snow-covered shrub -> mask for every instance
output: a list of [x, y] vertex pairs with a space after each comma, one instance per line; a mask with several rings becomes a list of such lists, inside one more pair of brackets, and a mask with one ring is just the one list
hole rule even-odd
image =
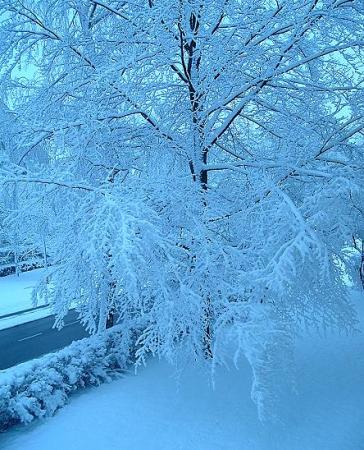
[[119, 326], [112, 328], [102, 335], [97, 335], [75, 342], [58, 352], [44, 356], [38, 359], [4, 371], [0, 376], [0, 431], [4, 431], [14, 425], [22, 423], [29, 423], [35, 419], [52, 415], [66, 403], [70, 394], [80, 388], [96, 385], [109, 381], [114, 377], [120, 375], [130, 362], [130, 353], [132, 334]]

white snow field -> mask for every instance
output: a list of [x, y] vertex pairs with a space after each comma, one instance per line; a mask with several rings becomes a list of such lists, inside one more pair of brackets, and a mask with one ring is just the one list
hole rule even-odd
[[31, 308], [33, 307], [32, 302], [32, 293], [33, 289], [41, 278], [44, 269], [37, 269], [32, 271], [20, 273], [19, 276], [15, 275], [9, 275], [5, 277], [0, 277], [0, 316], [11, 313]]
[[[176, 381], [175, 370], [163, 362], [154, 359], [136, 375], [130, 373], [122, 379], [76, 395], [66, 407], [53, 417], [0, 435], [0, 450], [225, 450], [364, 450], [364, 335], [360, 334], [348, 338], [339, 336], [317, 337], [308, 337], [301, 341], [297, 349], [297, 396], [288, 406], [291, 416], [281, 425], [263, 425], [258, 421], [255, 407], [250, 398], [250, 369], [242, 362], [238, 370], [221, 368], [217, 371], [215, 390], [208, 386], [202, 369], [187, 367]], [[358, 293], [353, 298], [363, 319], [364, 313], [364, 293]]]
[[20, 273], [19, 276], [15, 275], [11, 275], [4, 277], [0, 277], [0, 330], [8, 328], [27, 322], [39, 319], [47, 316], [51, 314], [50, 308], [46, 308], [27, 312], [15, 316], [2, 318], [1, 316], [33, 308], [32, 299], [32, 291], [42, 276], [44, 269], [37, 269], [32, 271]]

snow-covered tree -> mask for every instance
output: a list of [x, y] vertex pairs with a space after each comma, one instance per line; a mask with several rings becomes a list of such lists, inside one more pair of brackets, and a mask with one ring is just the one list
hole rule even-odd
[[[17, 273], [47, 264], [47, 251], [46, 251], [48, 212], [43, 211], [45, 204], [39, 197], [34, 204], [33, 191], [30, 197], [25, 186], [14, 183], [8, 183], [1, 188], [0, 197], [0, 275], [6, 275], [13, 272]], [[16, 174], [26, 174], [24, 167], [19, 167], [18, 161], [19, 155], [19, 148], [16, 141], [16, 137], [19, 132], [17, 116], [13, 113], [4, 104], [0, 104], [0, 170], [5, 168]], [[31, 154], [28, 164], [32, 167], [47, 159], [46, 154], [39, 149]]]
[[[178, 353], [219, 362], [227, 335], [232, 336], [238, 354], [243, 353], [251, 363], [254, 375], [254, 397], [260, 409], [274, 397], [269, 382], [276, 382], [281, 360], [301, 326], [352, 328], [356, 319], [346, 296], [337, 262], [344, 248], [363, 235], [363, 99], [363, 52], [364, 17], [359, 0], [208, 0], [138, 0], [132, 1], [64, 0], [1, 0], [0, 56], [3, 69], [2, 85], [22, 126], [16, 137], [20, 153], [16, 166], [1, 167], [3, 185], [23, 186], [26, 192], [23, 208], [40, 198], [45, 202], [52, 239], [48, 251], [52, 258], [53, 287], [50, 294], [60, 324], [70, 305], [76, 303], [86, 326], [93, 331], [104, 330], [110, 312], [127, 327], [141, 329], [137, 357], [141, 363], [148, 353], [160, 354], [174, 361]], [[38, 148], [47, 149], [46, 161], [31, 165], [29, 161]]]

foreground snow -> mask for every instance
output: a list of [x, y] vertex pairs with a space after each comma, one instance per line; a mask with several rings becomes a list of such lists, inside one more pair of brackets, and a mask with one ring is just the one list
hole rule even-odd
[[[176, 450], [362, 450], [364, 446], [364, 384], [364, 336], [360, 334], [354, 337], [307, 338], [298, 345], [297, 354], [298, 373], [297, 396], [288, 406], [291, 414], [284, 425], [264, 426], [257, 419], [256, 410], [250, 399], [250, 369], [242, 361], [239, 370], [220, 368], [216, 375], [216, 386], [214, 391], [206, 384], [206, 375], [201, 368], [187, 367], [177, 380], [173, 369], [162, 362], [155, 360], [136, 375], [130, 374], [123, 379], [79, 395], [53, 418], [26, 428], [22, 428], [7, 433], [0, 437], [0, 449], [5, 450]], [[362, 316], [364, 299], [361, 293], [355, 299]]]

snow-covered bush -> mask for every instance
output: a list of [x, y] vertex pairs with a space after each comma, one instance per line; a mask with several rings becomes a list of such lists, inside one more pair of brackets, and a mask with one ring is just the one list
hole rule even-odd
[[20, 365], [2, 372], [0, 378], [0, 432], [16, 424], [29, 423], [35, 419], [52, 415], [67, 402], [69, 395], [80, 388], [97, 385], [106, 382], [119, 375], [127, 368], [130, 362], [130, 350], [133, 340], [132, 333], [125, 332], [120, 325], [109, 330], [102, 335], [96, 335], [73, 343], [60, 351]]

